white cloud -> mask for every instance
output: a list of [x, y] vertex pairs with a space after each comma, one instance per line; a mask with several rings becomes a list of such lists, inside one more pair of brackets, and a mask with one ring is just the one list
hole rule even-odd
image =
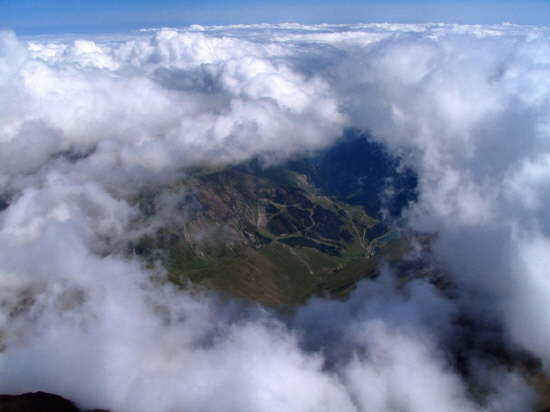
[[[286, 54], [282, 47], [257, 44], [238, 39], [207, 37], [200, 33], [180, 33], [170, 30], [162, 30], [149, 39], [130, 40], [121, 44], [97, 44], [93, 41], [77, 40], [69, 44], [45, 44], [31, 41], [28, 55], [9, 33], [3, 33], [2, 42], [10, 54], [6, 56], [6, 70], [15, 70], [12, 81], [4, 85], [2, 91], [4, 112], [0, 140], [10, 144], [2, 152], [6, 158], [2, 172], [3, 184], [13, 184], [18, 175], [48, 164], [52, 155], [64, 150], [85, 151], [96, 149], [87, 160], [70, 168], [72, 172], [107, 180], [127, 174], [165, 175], [179, 168], [205, 162], [235, 162], [258, 156], [274, 160], [327, 145], [340, 133], [344, 119], [325, 81], [316, 76], [308, 77], [294, 70], [283, 61], [276, 62], [276, 52]], [[14, 149], [18, 154], [15, 166], [12, 159]], [[29, 151], [21, 150], [21, 146], [29, 147]]]
[[[550, 234], [548, 214], [539, 207], [545, 202], [548, 185], [547, 171], [550, 137], [547, 124], [550, 113], [550, 90], [542, 79], [550, 74], [548, 36], [546, 30], [503, 26], [493, 28], [490, 36], [479, 36], [477, 31], [462, 30], [438, 31], [437, 35], [405, 35], [387, 39], [354, 54], [341, 62], [335, 73], [358, 73], [355, 77], [348, 75], [340, 85], [343, 95], [351, 95], [348, 108], [354, 123], [370, 128], [376, 137], [398, 153], [405, 153], [420, 177], [419, 203], [409, 212], [409, 223], [416, 228], [437, 231], [439, 236], [435, 248], [438, 259], [444, 259], [464, 293], [484, 294], [490, 298], [476, 302], [488, 312], [498, 311], [497, 315], [507, 327], [517, 323], [517, 313], [523, 313], [522, 330], [513, 340], [547, 361], [547, 355], [530, 336], [529, 330], [546, 331], [548, 326], [536, 313], [545, 313], [544, 305], [534, 310], [528, 302], [531, 291], [547, 296], [548, 290], [539, 280], [545, 276], [535, 274], [544, 267], [542, 249]], [[354, 69], [361, 62], [367, 62], [363, 71]]]
[[[288, 24], [156, 30], [111, 38], [67, 39], [33, 39], [25, 45], [9, 32], [0, 32], [0, 193], [12, 196], [10, 206], [0, 213], [0, 382], [0, 392], [47, 390], [69, 396], [87, 407], [106, 407], [115, 410], [316, 410], [529, 410], [534, 397], [518, 375], [489, 363], [490, 373], [478, 372], [478, 380], [492, 389], [483, 407], [471, 398], [448, 350], [464, 331], [455, 322], [456, 314], [479, 315], [487, 324], [503, 326], [504, 346], [524, 348], [548, 364], [550, 356], [544, 342], [550, 333], [546, 305], [550, 293], [546, 273], [550, 231], [550, 218], [545, 207], [550, 189], [549, 177], [550, 53], [547, 28], [503, 26], [404, 25], [306, 26]], [[134, 211], [127, 200], [145, 186], [175, 179], [181, 171], [196, 164], [237, 162], [258, 156], [273, 162], [330, 145], [346, 126], [367, 129], [390, 150], [402, 156], [419, 174], [419, 199], [405, 217], [412, 228], [439, 232], [433, 246], [434, 258], [448, 270], [459, 289], [456, 302], [442, 297], [434, 287], [419, 280], [400, 293], [388, 277], [365, 284], [348, 302], [313, 301], [287, 321], [257, 309], [175, 291], [150, 279], [154, 275], [138, 262], [115, 253], [132, 236]]]

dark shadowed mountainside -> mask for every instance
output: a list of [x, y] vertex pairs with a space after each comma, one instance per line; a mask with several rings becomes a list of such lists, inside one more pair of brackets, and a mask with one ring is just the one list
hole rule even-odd
[[[0, 395], [0, 412], [81, 412], [81, 410], [77, 408], [73, 402], [57, 395], [43, 392], [33, 392], [16, 395]], [[105, 410], [93, 409], [83, 412], [109, 412]]]

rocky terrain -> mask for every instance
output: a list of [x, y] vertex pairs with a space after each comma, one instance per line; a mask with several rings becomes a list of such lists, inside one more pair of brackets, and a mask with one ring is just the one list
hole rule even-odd
[[[271, 306], [303, 304], [311, 295], [345, 296], [361, 278], [374, 275], [378, 256], [389, 251], [387, 246], [396, 238], [381, 220], [381, 203], [380, 192], [395, 169], [390, 167], [390, 160], [374, 145], [361, 136], [354, 136], [322, 154], [276, 166], [265, 166], [256, 161], [233, 167], [197, 170], [167, 191], [178, 195], [182, 217], [180, 223], [160, 228], [154, 235], [149, 235], [132, 244], [132, 252], [150, 260], [160, 257], [172, 281], [181, 285], [200, 285]], [[153, 218], [159, 211], [158, 193], [145, 193], [136, 201], [146, 217]], [[337, 162], [334, 176], [328, 176], [325, 164]]]
[[[69, 400], [57, 395], [43, 392], [32, 392], [16, 395], [0, 395], [0, 412], [81, 412], [72, 401]], [[94, 410], [82, 411], [85, 412], [109, 412], [105, 410], [95, 409]]]

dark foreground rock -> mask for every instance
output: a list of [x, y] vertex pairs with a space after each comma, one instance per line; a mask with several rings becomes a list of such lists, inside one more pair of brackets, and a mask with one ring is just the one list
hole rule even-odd
[[[26, 393], [18, 395], [0, 395], [0, 412], [81, 412], [81, 410], [76, 407], [74, 403], [60, 396], [43, 392], [34, 392], [32, 393]], [[102, 410], [96, 410], [86, 412], [109, 412]]]

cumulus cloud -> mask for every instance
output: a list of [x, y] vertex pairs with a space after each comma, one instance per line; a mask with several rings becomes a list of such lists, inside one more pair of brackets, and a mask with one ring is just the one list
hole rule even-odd
[[[394, 25], [304, 26], [287, 24], [151, 30], [129, 35], [74, 39], [36, 38], [25, 43], [10, 32], [0, 32], [0, 199], [8, 199], [0, 220], [0, 392], [46, 390], [70, 397], [83, 406], [127, 410], [329, 411], [530, 410], [535, 397], [518, 373], [481, 352], [455, 354], [466, 332], [461, 318], [473, 318], [502, 347], [525, 350], [548, 366], [547, 338], [550, 334], [546, 305], [550, 292], [546, 270], [550, 233], [548, 212], [550, 129], [550, 52], [547, 28], [512, 26]], [[406, 285], [388, 268], [377, 281], [366, 282], [345, 303], [315, 299], [287, 318], [258, 307], [175, 290], [163, 282], [163, 273], [119, 252], [137, 229], [132, 198], [151, 185], [173, 182], [191, 166], [235, 163], [255, 157], [273, 163], [331, 145], [345, 127], [363, 128], [416, 171], [419, 179], [419, 200], [405, 213], [405, 223], [415, 230], [437, 233], [431, 246], [432, 258], [447, 271], [457, 289], [452, 301], [427, 281], [416, 280]], [[178, 192], [162, 197], [158, 219], [168, 219], [181, 206]], [[484, 394], [472, 393], [471, 381], [483, 388]]]
[[3, 62], [9, 81], [2, 85], [2, 160], [2, 182], [5, 187], [26, 185], [29, 175], [44, 167], [52, 168], [51, 158], [67, 151], [90, 154], [85, 160], [69, 166], [63, 164], [64, 157], [53, 167], [64, 169], [78, 180], [94, 179], [110, 185], [111, 190], [130, 182], [138, 187], [154, 176], [169, 176], [179, 169], [199, 164], [235, 162], [258, 156], [270, 161], [287, 158], [297, 153], [326, 146], [340, 133], [344, 120], [326, 82], [317, 76], [304, 76], [277, 58], [285, 54], [284, 48], [251, 43], [245, 40], [208, 37], [200, 33], [163, 30], [148, 38], [98, 46], [94, 41], [77, 40], [68, 44], [32, 42], [28, 48], [15, 40], [12, 33], [2, 33]]
[[[434, 252], [450, 269], [464, 294], [475, 293], [477, 303], [506, 323], [514, 340], [543, 358], [548, 359], [547, 351], [536, 347], [548, 329], [544, 318], [545, 308], [536, 297], [549, 293], [543, 273], [548, 237], [548, 217], [543, 205], [548, 192], [547, 165], [549, 138], [550, 90], [542, 79], [550, 73], [547, 30], [502, 27], [501, 31], [479, 34], [466, 31], [457, 35], [457, 30], [387, 39], [359, 51], [335, 70], [349, 73], [359, 61], [368, 62], [364, 71], [357, 71], [359, 77], [343, 83], [343, 93], [351, 96], [349, 107], [357, 123], [370, 128], [375, 136], [397, 152], [404, 153], [420, 176], [419, 202], [410, 210], [409, 223], [415, 228], [439, 233]], [[352, 92], [359, 84], [361, 89], [359, 93]]]

